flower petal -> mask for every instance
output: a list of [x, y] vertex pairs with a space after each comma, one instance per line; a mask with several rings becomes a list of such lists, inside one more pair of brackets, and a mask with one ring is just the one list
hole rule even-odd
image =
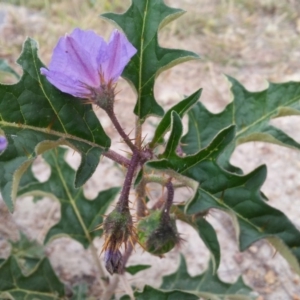
[[[103, 39], [91, 30], [85, 31], [78, 29], [74, 29], [70, 36], [67, 36], [60, 39], [54, 50], [52, 59], [49, 67], [49, 71], [52, 72], [64, 74], [72, 79], [72, 80], [83, 83], [91, 87], [98, 87], [100, 83], [99, 72], [99, 57], [106, 60], [107, 45]], [[51, 75], [52, 79], [51, 83], [55, 85], [55, 77]]]
[[122, 271], [123, 264], [123, 260], [121, 252], [118, 250], [106, 250], [105, 253], [104, 258], [105, 266], [107, 270], [111, 275], [114, 273], [120, 273], [121, 269]]
[[137, 51], [127, 39], [125, 35], [116, 30], [112, 34], [108, 46], [108, 59], [102, 64], [101, 69], [104, 76], [105, 81], [108, 82], [111, 80], [114, 82], [117, 80], [122, 73], [126, 65], [127, 65], [131, 58]]
[[8, 142], [5, 136], [0, 136], [0, 151], [3, 151], [7, 148]]
[[99, 85], [100, 81], [98, 70], [98, 66], [95, 58], [90, 56], [90, 54], [84, 49], [80, 43], [76, 42], [76, 40], [71, 37], [66, 36], [66, 50], [65, 52], [68, 57], [69, 62], [69, 66], [72, 66], [71, 69], [75, 70], [77, 79], [82, 82], [92, 87], [96, 87]]
[[77, 43], [81, 44], [84, 49], [89, 53], [90, 57], [91, 58], [95, 59], [99, 67], [101, 63], [107, 59], [108, 58], [107, 49], [107, 44], [102, 37], [98, 36], [95, 32], [91, 30], [87, 30], [85, 31], [78, 28], [75, 28], [71, 34], [71, 36]]
[[61, 91], [72, 95], [76, 97], [84, 98], [88, 98], [92, 94], [90, 89], [88, 89], [88, 87], [77, 80], [72, 78], [67, 75], [63, 73], [52, 71], [50, 71], [44, 68], [41, 68], [41, 74], [46, 76], [48, 81]]
[[[107, 83], [116, 81], [131, 58], [137, 51], [130, 43], [124, 35], [117, 31], [114, 31], [110, 39], [109, 45], [99, 36], [94, 32], [90, 30], [85, 31], [77, 28], [68, 36], [61, 38], [54, 50], [52, 59], [48, 70], [41, 67], [41, 73], [46, 76], [49, 81], [55, 86], [62, 91], [70, 94], [74, 96], [86, 98], [92, 96], [96, 91], [100, 91], [101, 85], [103, 80]], [[100, 79], [100, 72], [103, 74]]]

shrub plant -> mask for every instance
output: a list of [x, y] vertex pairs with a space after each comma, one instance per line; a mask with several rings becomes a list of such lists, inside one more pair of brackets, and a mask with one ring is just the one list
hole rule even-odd
[[[269, 123], [272, 118], [299, 114], [300, 83], [294, 82], [276, 84], [270, 83], [266, 90], [259, 92], [249, 92], [234, 78], [229, 77], [233, 99], [221, 113], [213, 114], [199, 101], [201, 89], [186, 97], [166, 111], [156, 100], [153, 90], [156, 78], [163, 71], [177, 64], [199, 58], [195, 53], [183, 50], [161, 48], [158, 42], [158, 30], [181, 15], [184, 11], [166, 6], [163, 0], [133, 0], [131, 5], [124, 14], [106, 13], [101, 16], [118, 26], [107, 43], [92, 30], [76, 29], [58, 41], [49, 66], [45, 66], [38, 57], [37, 43], [29, 37], [26, 41], [18, 61], [24, 73], [17, 83], [10, 85], [0, 84], [0, 124], [1, 128], [0, 185], [2, 196], [9, 210], [13, 213], [16, 198], [25, 195], [50, 195], [60, 203], [61, 219], [46, 234], [44, 245], [61, 236], [69, 236], [91, 250], [103, 292], [98, 299], [114, 297], [110, 278], [129, 272], [133, 274], [151, 266], [141, 265], [127, 267], [126, 263], [134, 247], [140, 247], [152, 254], [160, 257], [181, 243], [192, 243], [183, 240], [176, 226], [176, 220], [181, 220], [195, 229], [211, 254], [209, 266], [205, 272], [194, 277], [189, 276], [183, 255], [176, 273], [164, 277], [160, 289], [145, 285], [144, 290], [135, 290], [134, 298], [142, 299], [252, 299], [253, 291], [240, 278], [233, 284], [223, 283], [217, 275], [221, 254], [216, 232], [205, 217], [213, 207], [231, 215], [237, 233], [240, 250], [244, 250], [260, 239], [266, 239], [289, 263], [299, 275], [300, 245], [300, 233], [284, 213], [270, 206], [260, 189], [266, 178], [266, 166], [261, 166], [245, 175], [239, 167], [230, 164], [230, 158], [237, 145], [252, 141], [262, 141], [299, 149], [300, 145], [288, 135]], [[44, 246], [28, 240], [21, 232], [19, 242], [13, 242], [10, 256], [0, 261], [0, 298], [15, 299], [67, 299], [65, 286], [56, 274], [44, 252]], [[100, 161], [101, 155], [126, 168], [123, 185], [101, 191], [93, 201], [86, 200], [82, 187], [93, 174]], [[122, 105], [122, 93], [116, 94], [119, 76], [127, 80], [136, 94], [135, 107], [129, 119], [135, 119], [135, 139], [130, 139], [126, 129], [122, 128], [114, 111], [115, 106]], [[111, 141], [94, 112], [97, 107], [105, 111], [121, 138], [128, 147], [129, 155], [110, 150]], [[34, 176], [31, 165], [38, 155], [42, 155], [52, 170], [48, 181], [41, 182]], [[151, 208], [148, 202], [147, 185], [154, 182], [161, 185], [166, 193]], [[65, 160], [66, 145], [81, 155], [80, 165], [75, 172]], [[179, 204], [173, 201], [177, 189], [184, 186], [193, 191], [193, 196]], [[157, 116], [157, 125], [151, 136], [144, 137], [143, 127], [149, 116]], [[74, 286], [71, 298], [84, 299], [89, 297], [83, 286]], [[105, 238], [103, 249], [95, 249], [93, 239], [100, 236]], [[188, 132], [183, 136], [182, 118], [188, 114]], [[129, 201], [129, 192], [135, 189], [136, 201], [131, 205]], [[3, 61], [1, 68], [16, 75]], [[104, 215], [115, 199], [115, 204], [110, 214]], [[134, 295], [124, 295], [122, 299], [130, 299]]]

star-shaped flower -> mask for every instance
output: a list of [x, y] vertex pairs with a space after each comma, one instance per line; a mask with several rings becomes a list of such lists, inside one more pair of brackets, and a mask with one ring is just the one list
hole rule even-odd
[[118, 79], [131, 58], [137, 51], [122, 33], [116, 30], [112, 34], [107, 44], [101, 37], [91, 30], [82, 30], [76, 27], [71, 34], [61, 38], [54, 50], [51, 62], [48, 69], [41, 67], [41, 73], [47, 77], [48, 81], [61, 91], [72, 95], [76, 97], [85, 98], [94, 100], [100, 94], [108, 88], [112, 88], [112, 86]]

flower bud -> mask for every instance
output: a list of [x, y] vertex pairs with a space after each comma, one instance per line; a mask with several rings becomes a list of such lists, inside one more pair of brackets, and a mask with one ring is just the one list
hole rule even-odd
[[161, 255], [165, 253], [170, 251], [180, 240], [178, 232], [176, 227], [175, 218], [173, 215], [166, 215], [166, 212], [157, 210], [150, 213], [150, 215], [144, 218], [139, 222], [137, 227], [139, 243], [143, 246], [145, 250], [155, 255]]
[[114, 273], [119, 273], [122, 271], [123, 265], [122, 255], [120, 251], [118, 250], [114, 251], [110, 250], [106, 250], [105, 253], [104, 258], [105, 266], [107, 270], [111, 275]]
[[122, 210], [121, 211], [118, 205], [106, 218], [103, 224], [104, 235], [105, 237], [105, 242], [103, 246], [103, 249], [105, 252], [104, 260], [106, 269], [111, 275], [114, 273], [121, 273], [123, 268], [123, 260], [121, 252], [120, 253], [119, 249], [123, 242], [126, 248], [126, 244], [129, 238], [133, 239], [132, 238], [134, 231], [133, 225], [132, 218], [128, 209]]
[[123, 268], [123, 260], [121, 252], [120, 253], [119, 249], [123, 242], [126, 248], [127, 239], [132, 236], [133, 229], [132, 220], [130, 213], [128, 209], [121, 211], [118, 206], [106, 217], [106, 218], [103, 224], [104, 235], [105, 237], [105, 242], [103, 246], [103, 250], [105, 251], [104, 258], [105, 265], [106, 269], [111, 275], [114, 273], [121, 273]]
[[112, 211], [106, 218], [103, 224], [103, 228], [105, 237], [105, 243], [103, 247], [104, 250], [109, 249], [113, 251], [117, 250], [121, 245], [122, 243], [126, 243], [128, 239], [132, 234], [133, 229], [133, 225], [132, 218], [130, 214], [129, 209], [121, 212], [117, 208]]

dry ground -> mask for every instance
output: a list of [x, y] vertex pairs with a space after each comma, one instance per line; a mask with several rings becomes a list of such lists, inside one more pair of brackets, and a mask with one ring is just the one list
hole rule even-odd
[[[204, 88], [201, 100], [211, 111], [220, 112], [231, 99], [224, 73], [239, 79], [249, 90], [260, 90], [267, 86], [267, 81], [280, 82], [292, 80], [300, 81], [300, 1], [293, 0], [167, 0], [170, 6], [183, 8], [187, 11], [186, 15], [166, 27], [160, 34], [161, 45], [167, 47], [189, 49], [201, 55], [201, 61], [185, 63], [165, 72], [159, 76], [155, 88], [156, 98], [167, 108], [184, 96], [192, 93], [200, 87]], [[83, 1], [77, 0], [63, 1], [13, 0], [0, 2], [0, 58], [6, 58], [13, 64], [21, 50], [22, 44], [27, 35], [39, 40], [40, 48], [40, 56], [45, 63], [49, 62], [52, 49], [60, 36], [78, 26], [82, 28], [91, 28], [107, 38], [113, 28], [98, 18], [99, 13], [109, 10], [122, 12], [130, 1]], [[208, 219], [216, 229], [222, 249], [222, 261], [218, 274], [224, 281], [234, 281], [240, 275], [259, 294], [258, 299], [275, 300], [300, 299], [300, 279], [290, 269], [284, 260], [264, 241], [257, 242], [247, 251], [240, 253], [237, 246], [234, 230], [229, 217], [219, 211], [212, 211]], [[286, 213], [300, 230], [300, 152], [261, 143], [251, 143], [237, 147], [231, 161], [247, 172], [262, 164], [268, 164], [268, 177], [263, 187], [264, 192], [270, 200], [270, 204]], [[59, 219], [59, 205], [46, 198], [35, 204], [31, 198], [18, 199], [15, 213], [11, 217], [1, 201], [0, 206], [0, 256], [7, 256], [9, 252], [7, 239], [17, 239], [17, 229], [24, 231], [29, 237], [42, 241], [48, 228]], [[162, 260], [144, 253], [139, 248], [129, 260], [129, 264], [154, 262], [154, 267], [135, 276], [127, 276], [128, 282], [138, 285], [149, 284], [159, 286], [162, 274], [170, 273], [176, 269], [178, 262], [178, 253], [182, 252], [186, 256], [190, 274], [195, 276], [205, 269], [209, 258], [207, 251], [195, 232], [183, 224], [179, 224], [179, 229], [187, 241], [180, 248], [172, 251]], [[97, 296], [96, 272], [90, 255], [77, 243], [65, 238], [54, 241], [47, 246], [47, 252], [58, 274], [69, 284], [85, 281], [89, 283], [91, 295]], [[100, 189], [122, 183], [123, 170], [113, 169], [110, 161], [104, 159], [93, 178], [85, 186], [85, 192], [92, 199]], [[133, 128], [131, 113], [134, 103], [134, 95], [125, 82], [120, 82], [122, 101], [117, 102], [117, 113], [125, 128], [129, 131]], [[299, 124], [299, 117], [285, 117], [272, 122], [277, 126], [287, 132], [300, 143]], [[100, 110], [96, 111], [105, 129], [114, 139], [113, 148], [118, 151], [124, 147], [118, 140], [114, 130]], [[40, 158], [34, 166], [38, 177], [46, 178], [49, 171]], [[68, 159], [74, 167], [78, 166], [79, 155], [69, 155]], [[156, 119], [150, 118], [145, 130], [150, 131]], [[12, 82], [12, 78], [0, 74], [0, 81]], [[124, 291], [124, 285], [120, 284], [118, 288], [119, 293]], [[95, 244], [100, 247], [103, 241], [96, 239]], [[153, 193], [153, 199], [158, 194]], [[96, 3], [94, 7], [90, 3]]]

